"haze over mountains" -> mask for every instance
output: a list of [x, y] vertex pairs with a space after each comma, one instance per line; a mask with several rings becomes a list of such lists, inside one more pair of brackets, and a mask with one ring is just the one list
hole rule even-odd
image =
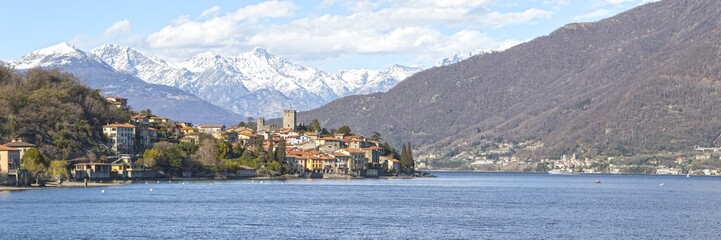
[[347, 124], [355, 131], [364, 134], [376, 131], [395, 144], [410, 140], [419, 148], [415, 153], [426, 156], [436, 155], [446, 159], [462, 151], [476, 152], [481, 142], [492, 137], [502, 137], [507, 141], [541, 140], [545, 145], [536, 152], [539, 157], [576, 153], [586, 156], [632, 154], [689, 148], [694, 145], [709, 146], [721, 132], [721, 42], [721, 20], [721, 0], [668, 0], [643, 5], [613, 17], [598, 22], [569, 24], [545, 36], [503, 51], [479, 55], [458, 63], [421, 72], [405, 80], [387, 92], [339, 99], [318, 109], [298, 114], [303, 122], [317, 117], [323, 126], [329, 128]]

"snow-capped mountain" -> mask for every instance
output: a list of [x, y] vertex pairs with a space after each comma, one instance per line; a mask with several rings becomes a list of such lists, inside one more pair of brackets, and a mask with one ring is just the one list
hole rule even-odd
[[450, 57], [443, 59], [441, 63], [440, 62], [440, 66], [445, 66], [457, 63], [477, 55], [494, 52], [491, 50], [483, 49], [479, 49], [477, 50], [470, 51], [464, 52], [459, 52]]
[[277, 117], [285, 109], [309, 110], [323, 105], [338, 98], [350, 95], [370, 93], [388, 90], [396, 84], [421, 69], [396, 65], [386, 71], [378, 71], [365, 69], [349, 70], [336, 73], [327, 72], [286, 61], [259, 48], [234, 56], [223, 56], [209, 52], [199, 54], [177, 65], [170, 64], [157, 57], [149, 56], [131, 48], [114, 45], [104, 45], [91, 51], [92, 55], [118, 70], [131, 74], [147, 82], [176, 87], [193, 94], [216, 105], [245, 116], [256, 116]]
[[50, 47], [34, 51], [16, 60], [9, 61], [8, 64], [18, 70], [24, 70], [37, 67], [46, 68], [58, 68], [64, 71], [71, 73], [80, 79], [86, 86], [101, 90], [104, 95], [116, 95], [128, 98], [129, 104], [134, 110], [152, 109], [154, 113], [178, 120], [199, 123], [216, 123], [233, 124], [239, 122], [243, 117], [218, 107], [182, 90], [168, 86], [148, 83], [130, 74], [118, 71], [104, 62], [78, 49], [67, 43], [61, 43]]

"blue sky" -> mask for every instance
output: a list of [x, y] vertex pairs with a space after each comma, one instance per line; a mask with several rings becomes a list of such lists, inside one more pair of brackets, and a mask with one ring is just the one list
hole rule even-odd
[[442, 0], [396, 0], [246, 1], [135, 0], [113, 1], [78, 0], [66, 1], [37, 0], [33, 1], [1, 1], [0, 5], [4, 36], [0, 38], [0, 59], [7, 60], [15, 59], [32, 51], [62, 42], [69, 42], [80, 49], [88, 51], [100, 45], [109, 43], [131, 46], [143, 52], [175, 62], [183, 61], [198, 53], [210, 51], [225, 55], [235, 55], [260, 47], [287, 60], [331, 71], [356, 68], [384, 69], [394, 64], [417, 66], [431, 66], [456, 53], [482, 49], [501, 50], [548, 33], [568, 23], [594, 21], [620, 13], [651, 0]]

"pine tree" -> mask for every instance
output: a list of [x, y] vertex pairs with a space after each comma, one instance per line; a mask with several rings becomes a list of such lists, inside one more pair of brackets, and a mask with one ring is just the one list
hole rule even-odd
[[283, 163], [285, 162], [285, 154], [286, 144], [284, 139], [280, 140], [276, 148], [274, 155], [275, 155], [275, 159], [280, 162]]
[[268, 161], [268, 162], [272, 162], [277, 161], [276, 157], [274, 153], [273, 139], [272, 141], [272, 138], [269, 142], [269, 146], [267, 151]]
[[401, 164], [401, 168], [403, 169], [407, 169], [409, 165], [409, 158], [408, 149], [406, 145], [407, 144], [403, 144], [401, 152], [401, 160], [400, 158]]
[[409, 160], [408, 159], [409, 164], [408, 167], [411, 173], [413, 173], [415, 172], [414, 168], [415, 166], [415, 162], [414, 162], [412, 150], [411, 144], [410, 142], [406, 145], [408, 145], [407, 150], [407, 152]]

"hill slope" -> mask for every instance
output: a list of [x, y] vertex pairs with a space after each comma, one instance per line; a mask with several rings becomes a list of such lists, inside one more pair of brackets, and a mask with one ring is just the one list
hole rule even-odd
[[6, 143], [15, 138], [21, 138], [26, 141], [36, 144], [44, 153], [55, 159], [70, 159], [78, 157], [85, 157], [94, 158], [101, 154], [110, 154], [109, 149], [103, 144], [105, 140], [102, 134], [102, 126], [107, 123], [118, 122], [127, 122], [129, 118], [129, 112], [119, 110], [104, 99], [99, 93], [84, 86], [75, 78], [69, 74], [38, 69], [31, 70], [24, 74], [16, 74], [12, 69], [0, 66], [0, 114], [0, 143]]
[[696, 145], [710, 145], [721, 131], [721, 62], [721, 45], [718, 40], [721, 36], [721, 1], [709, 0], [688, 1], [682, 0], [669, 0], [644, 5], [599, 22], [570, 24], [544, 36], [501, 52], [483, 54], [455, 64], [426, 70], [411, 77], [385, 93], [343, 98], [318, 109], [298, 114], [303, 122], [317, 117], [324, 126], [332, 127], [347, 124], [360, 134], [378, 130], [388, 140], [397, 144], [408, 139], [421, 148], [415, 152], [423, 155], [433, 153], [448, 156], [460, 150], [474, 151], [483, 140], [491, 136], [518, 141], [540, 139], [546, 144], [536, 152], [537, 156], [556, 156], [573, 152], [590, 156], [597, 154], [627, 154], [681, 149]]

